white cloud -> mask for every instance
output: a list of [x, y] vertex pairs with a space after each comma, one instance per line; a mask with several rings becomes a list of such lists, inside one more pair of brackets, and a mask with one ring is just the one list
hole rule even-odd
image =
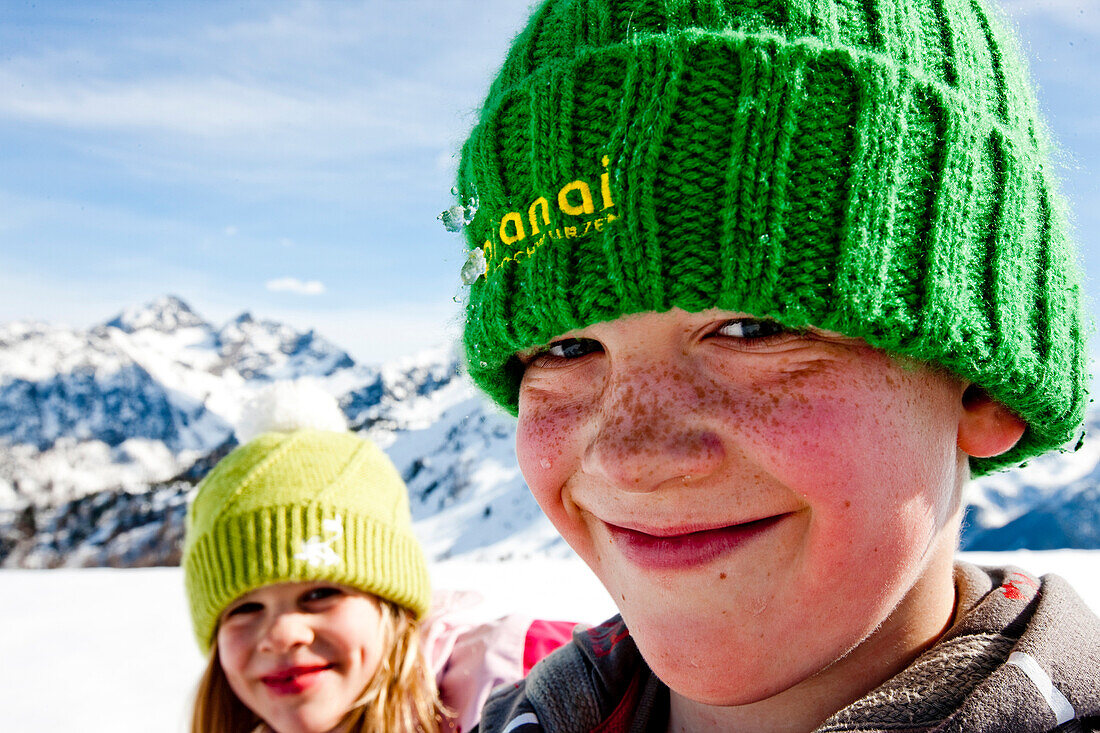
[[280, 154], [316, 158], [338, 151], [352, 141], [356, 150], [371, 153], [387, 147], [380, 140], [399, 142], [409, 145], [442, 145], [446, 140], [450, 122], [433, 115], [433, 107], [445, 92], [424, 81], [387, 78], [367, 87], [364, 79], [325, 94], [306, 88], [287, 88], [277, 82], [253, 81], [245, 82], [219, 77], [113, 79], [79, 80], [0, 68], [0, 117], [32, 123], [87, 130], [145, 133], [192, 146], [199, 140], [201, 145], [223, 153], [229, 146], [239, 156], [270, 155], [274, 145]]
[[323, 283], [317, 280], [304, 281], [293, 277], [286, 277], [267, 281], [265, 285], [266, 289], [273, 292], [289, 292], [302, 295], [320, 295], [325, 293], [325, 287]]
[[78, 172], [91, 165], [97, 172], [149, 183], [154, 194], [171, 184], [196, 185], [231, 196], [281, 195], [291, 199], [358, 203], [378, 193], [391, 198], [409, 186], [404, 181], [452, 180], [453, 161], [443, 160], [441, 172], [430, 168], [436, 155], [456, 149], [475, 118], [490, 79], [533, 0], [487, 0], [477, 3], [404, 0], [336, 4], [292, 1], [193, 14], [172, 5], [95, 7], [86, 14], [103, 22], [73, 24], [79, 31], [56, 36], [29, 31], [25, 42], [0, 59], [0, 128], [37, 130], [34, 136]]
[[[456, 6], [400, 2], [382, 11], [375, 6], [292, 4], [270, 13], [260, 12], [228, 26], [182, 17], [169, 34], [156, 22], [134, 25], [133, 33], [105, 44], [100, 35], [88, 31], [63, 46], [40, 44], [0, 61], [0, 118], [94, 132], [141, 134], [239, 156], [291, 152], [315, 159], [348, 153], [347, 147], [372, 154], [389, 148], [384, 142], [437, 147], [447, 143], [454, 124], [441, 110], [475, 109], [524, 8], [507, 0], [496, 0], [501, 9], [470, 12]], [[150, 14], [162, 24], [172, 10]]]

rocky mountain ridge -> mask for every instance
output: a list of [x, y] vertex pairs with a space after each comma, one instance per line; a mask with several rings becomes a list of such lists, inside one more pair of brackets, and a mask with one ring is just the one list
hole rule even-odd
[[[389, 454], [408, 483], [417, 532], [432, 558], [462, 556], [489, 560], [517, 556], [568, 554], [569, 550], [539, 511], [516, 468], [513, 420], [480, 397], [461, 373], [458, 358], [447, 350], [430, 351], [380, 366], [358, 364], [349, 354], [312, 331], [304, 332], [245, 313], [216, 328], [178, 297], [166, 296], [86, 330], [23, 322], [0, 324], [0, 567], [30, 567], [173, 564], [178, 561], [187, 498], [201, 476], [236, 444], [232, 427], [245, 400], [273, 379], [313, 379], [337, 398], [352, 427], [377, 441]], [[1044, 457], [1021, 469], [989, 477], [969, 487], [965, 549], [1100, 547], [1100, 442], [1089, 439], [1078, 452]], [[1093, 435], [1100, 417], [1089, 416]]]

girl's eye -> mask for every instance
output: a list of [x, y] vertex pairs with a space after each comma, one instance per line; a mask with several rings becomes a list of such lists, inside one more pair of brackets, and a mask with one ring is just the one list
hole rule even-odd
[[258, 612], [263, 610], [262, 604], [254, 602], [247, 602], [232, 608], [226, 613], [226, 617], [239, 616]]
[[344, 592], [338, 588], [325, 586], [310, 589], [303, 594], [301, 598], [301, 603], [307, 603], [319, 601], [336, 596], [343, 595]]
[[715, 334], [732, 339], [738, 339], [750, 343], [756, 342], [760, 343], [779, 337], [787, 336], [797, 333], [772, 320], [751, 318], [738, 318], [726, 322]]
[[529, 365], [545, 366], [552, 365], [556, 361], [568, 361], [578, 359], [592, 353], [600, 352], [603, 348], [598, 341], [582, 338], [566, 338], [553, 343], [538, 353], [530, 360]]

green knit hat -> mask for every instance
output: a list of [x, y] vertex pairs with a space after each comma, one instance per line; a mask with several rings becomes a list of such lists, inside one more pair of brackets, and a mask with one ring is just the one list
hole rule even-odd
[[876, 347], [940, 365], [982, 387], [1028, 422], [1023, 440], [1007, 455], [971, 461], [977, 475], [1065, 444], [1080, 427], [1086, 402], [1085, 349], [1077, 263], [1064, 209], [1049, 167], [1048, 144], [1014, 39], [979, 0], [547, 0], [514, 43], [462, 153], [457, 193], [479, 207], [466, 228], [473, 276], [464, 335], [470, 376], [496, 401], [514, 413], [521, 370], [513, 355], [576, 328], [640, 311], [727, 309], [768, 317], [792, 328], [812, 326], [862, 338]]
[[[422, 549], [412, 531], [406, 486], [390, 460], [377, 446], [337, 425], [338, 430], [295, 427], [292, 420], [259, 435], [223, 458], [200, 484], [189, 510], [182, 562], [195, 635], [203, 651], [210, 649], [221, 613], [234, 599], [263, 585], [293, 581], [324, 580], [353, 587], [391, 601], [423, 617], [430, 603], [430, 581]], [[335, 400], [323, 394], [335, 411]]]

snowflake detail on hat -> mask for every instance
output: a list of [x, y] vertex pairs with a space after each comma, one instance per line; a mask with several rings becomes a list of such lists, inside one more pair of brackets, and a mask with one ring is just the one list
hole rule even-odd
[[322, 527], [328, 537], [322, 540], [320, 536], [314, 535], [301, 544], [302, 549], [294, 555], [294, 559], [303, 560], [313, 567], [340, 565], [340, 558], [330, 545], [343, 536], [343, 530], [340, 516], [337, 515], [331, 519], [322, 520]]

